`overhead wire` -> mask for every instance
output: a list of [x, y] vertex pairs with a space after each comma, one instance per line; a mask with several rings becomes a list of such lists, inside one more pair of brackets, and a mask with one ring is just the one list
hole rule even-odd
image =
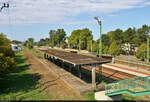
[[[9, 31], [10, 38], [12, 38], [12, 28], [11, 19], [10, 10], [10, 6], [8, 8], [8, 19]], [[8, 0], [7, 1], [7, 3], [10, 5], [10, 1]]]
[[10, 9], [10, 4], [9, 0], [6, 0], [3, 4], [1, 8], [0, 7], [0, 11], [2, 14], [2, 10], [5, 8], [7, 8], [8, 12], [8, 16], [6, 12], [4, 15], [6, 16], [6, 20], [8, 17], [8, 25], [9, 26], [8, 30], [9, 28], [8, 32], [10, 35], [10, 39], [11, 37], [11, 31], [12, 33], [11, 26], [11, 22], [10, 11], [9, 7]]

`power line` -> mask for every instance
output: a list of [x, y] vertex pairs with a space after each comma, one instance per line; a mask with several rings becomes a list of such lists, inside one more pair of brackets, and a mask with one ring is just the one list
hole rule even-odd
[[[12, 37], [12, 31], [11, 18], [10, 13], [10, 9], [8, 7], [8, 16], [9, 28], [9, 32]], [[8, 2], [9, 4], [9, 1]]]
[[9, 0], [6, 1], [8, 2], [3, 3], [2, 8], [1, 6], [0, 11], [1, 13], [4, 8], [8, 8], [8, 23], [9, 27], [10, 39], [11, 37], [11, 31], [12, 33], [11, 26], [11, 22], [10, 11], [9, 7], [10, 9], [10, 5]]

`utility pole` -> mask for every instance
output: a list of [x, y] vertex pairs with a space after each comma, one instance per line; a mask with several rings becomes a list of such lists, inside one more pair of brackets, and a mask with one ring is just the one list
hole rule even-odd
[[147, 39], [147, 62], [149, 62], [149, 36]]
[[78, 47], [79, 45], [78, 50], [80, 53], [80, 37], [79, 39], [79, 44]]
[[0, 9], [0, 13], [3, 9], [4, 8], [9, 8], [9, 3], [3, 3], [3, 5]]
[[53, 34], [52, 44], [52, 48], [54, 48], [54, 38], [55, 38]]
[[100, 20], [99, 21], [98, 17], [94, 17], [94, 19], [98, 21], [98, 23], [100, 26], [100, 33], [99, 46], [99, 57], [102, 57], [102, 24]]
[[91, 39], [91, 54], [93, 51], [93, 41]]

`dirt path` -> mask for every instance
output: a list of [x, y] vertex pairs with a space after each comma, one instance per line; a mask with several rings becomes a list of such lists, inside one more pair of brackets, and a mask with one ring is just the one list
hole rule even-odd
[[84, 100], [88, 99], [87, 96], [84, 96], [78, 95], [70, 88], [60, 79], [57, 77], [58, 76], [46, 68], [45, 67], [38, 59], [35, 55], [31, 54], [28, 50], [26, 50], [24, 51], [25, 57], [27, 60], [27, 64], [30, 64], [30, 69], [31, 73], [37, 73], [41, 76], [33, 78], [36, 80], [38, 80], [39, 77], [39, 81], [38, 81], [42, 87], [41, 88], [43, 91], [43, 93], [48, 95], [50, 99], [55, 100]]

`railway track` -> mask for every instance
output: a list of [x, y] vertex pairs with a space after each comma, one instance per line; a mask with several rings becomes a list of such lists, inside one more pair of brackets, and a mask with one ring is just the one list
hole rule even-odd
[[[85, 62], [86, 64], [89, 60], [92, 64], [92, 60], [99, 61], [105, 61], [109, 59], [105, 58], [101, 58], [101, 59], [97, 57], [93, 57], [79, 54], [75, 53], [74, 53], [63, 51], [52, 49], [48, 50], [40, 50], [41, 52], [45, 52], [51, 55], [53, 55], [59, 57], [59, 58], [67, 60], [74, 63], [74, 62], [78, 64], [79, 63]], [[129, 78], [135, 77], [136, 76], [128, 73], [115, 70], [104, 67], [102, 67], [101, 72], [101, 73], [99, 71], [99, 66], [97, 66], [95, 72], [96, 70], [97, 75], [98, 74], [101, 74], [106, 77], [110, 78], [114, 80], [119, 80]], [[92, 70], [92, 67], [90, 66], [82, 66], [82, 65], [81, 63], [82, 68], [83, 68], [90, 71]]]
[[[99, 74], [100, 74], [108, 78], [110, 78], [114, 80], [119, 80], [129, 78], [135, 77], [135, 75], [133, 75], [123, 72], [118, 71], [111, 69], [105, 68], [103, 67], [101, 71], [99, 71], [99, 67], [97, 65], [96, 69], [96, 73]], [[91, 71], [92, 67], [91, 69], [91, 66], [83, 66], [81, 67], [87, 70]]]

